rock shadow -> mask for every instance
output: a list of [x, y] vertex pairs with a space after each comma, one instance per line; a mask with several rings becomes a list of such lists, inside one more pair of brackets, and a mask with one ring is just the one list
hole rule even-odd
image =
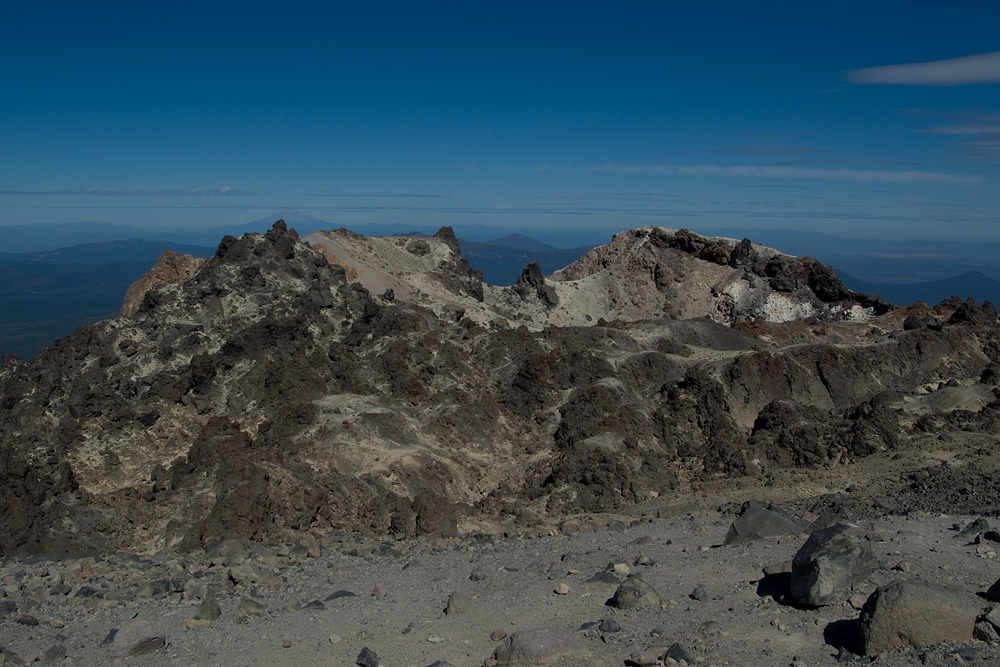
[[860, 619], [856, 618], [834, 621], [825, 626], [823, 634], [825, 643], [839, 650], [838, 660], [842, 662], [845, 651], [860, 658], [863, 652]]
[[756, 592], [759, 597], [770, 597], [776, 602], [784, 604], [790, 599], [791, 581], [791, 572], [779, 572], [766, 575], [757, 582], [757, 590]]

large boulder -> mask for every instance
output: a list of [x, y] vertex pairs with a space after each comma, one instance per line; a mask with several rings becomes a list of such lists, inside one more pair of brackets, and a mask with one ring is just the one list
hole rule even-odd
[[742, 543], [760, 539], [781, 537], [801, 532], [801, 526], [781, 506], [755, 501], [749, 501], [744, 503], [738, 516], [729, 529], [723, 543], [727, 545]]
[[854, 585], [862, 581], [878, 568], [878, 562], [867, 539], [854, 526], [839, 524], [813, 532], [793, 558], [790, 591], [792, 598], [800, 604], [811, 606], [820, 606], [838, 603], [848, 598]]
[[863, 652], [868, 656], [875, 656], [885, 651], [906, 647], [928, 646], [947, 641], [967, 641], [972, 639], [979, 607], [972, 598], [962, 591], [919, 581], [896, 581], [875, 591], [868, 599], [862, 609], [860, 616]]

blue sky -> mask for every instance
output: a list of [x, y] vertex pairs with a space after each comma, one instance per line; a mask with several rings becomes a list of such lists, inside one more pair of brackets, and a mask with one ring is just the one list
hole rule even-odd
[[87, 219], [125, 224], [211, 226], [245, 222], [290, 207], [341, 226], [368, 222], [562, 228], [626, 228], [652, 224], [693, 228], [785, 228], [881, 238], [1000, 240], [1000, 2], [973, 1], [859, 0], [393, 3], [147, 3], [7, 2], [0, 14], [0, 225]]

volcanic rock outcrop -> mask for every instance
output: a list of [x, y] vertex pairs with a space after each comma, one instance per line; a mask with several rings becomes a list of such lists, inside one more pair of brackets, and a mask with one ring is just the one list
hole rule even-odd
[[560, 272], [505, 288], [488, 285], [460, 256], [449, 229], [433, 237], [365, 238], [344, 230], [299, 236], [279, 221], [269, 233], [223, 238], [216, 254], [193, 272], [147, 289], [131, 315], [86, 326], [26, 362], [12, 361], [0, 368], [0, 553], [95, 549], [145, 551], [197, 548], [229, 537], [277, 542], [334, 529], [371, 533], [444, 534], [580, 512], [610, 511], [707, 480], [736, 476], [772, 481], [783, 468], [832, 466], [894, 449], [942, 428], [981, 429], [1000, 422], [995, 382], [1000, 346], [995, 310], [966, 303], [925, 309], [945, 325], [904, 330], [905, 317], [916, 314], [846, 290], [829, 268], [752, 244], [651, 227], [625, 232]]
[[126, 293], [121, 311], [121, 316], [130, 316], [135, 314], [147, 292], [156, 287], [167, 284], [183, 282], [191, 278], [205, 260], [177, 253], [168, 248], [163, 251], [161, 256], [151, 270], [130, 286]]

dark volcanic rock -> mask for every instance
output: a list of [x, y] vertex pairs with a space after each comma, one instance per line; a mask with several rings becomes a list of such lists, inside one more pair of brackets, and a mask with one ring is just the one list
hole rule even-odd
[[[1000, 428], [1000, 400], [976, 410], [927, 410], [915, 421], [899, 407], [907, 396], [922, 401], [930, 386], [991, 382], [1000, 361], [1000, 334], [988, 308], [956, 303], [932, 311], [956, 324], [902, 331], [902, 317], [843, 290], [830, 269], [752, 244], [654, 228], [626, 232], [555, 277], [529, 268], [517, 288], [493, 289], [454, 251], [454, 233], [444, 228], [432, 239], [387, 239], [406, 261], [441, 260], [415, 284], [442, 288], [444, 304], [435, 304], [386, 268], [376, 297], [357, 281], [360, 267], [339, 265], [278, 223], [268, 233], [223, 238], [216, 253], [189, 276], [148, 287], [131, 316], [87, 325], [25, 363], [11, 359], [0, 368], [0, 553], [87, 550], [197, 550], [234, 537], [275, 544], [335, 531], [455, 536], [466, 517], [506, 524], [568, 513], [608, 511], [729, 475], [776, 480], [782, 468], [828, 466], [895, 449], [937, 428], [994, 433]], [[591, 277], [607, 288], [608, 309], [624, 319], [581, 326], [542, 326], [537, 318], [580, 317], [571, 296]], [[986, 476], [953, 497], [961, 504], [998, 497]], [[923, 479], [897, 501], [918, 504]], [[958, 473], [935, 470], [931, 481]]]
[[733, 521], [723, 542], [728, 545], [760, 539], [780, 537], [801, 532], [801, 526], [782, 508], [776, 505], [750, 501], [743, 504], [739, 516]]
[[853, 585], [860, 582], [878, 569], [878, 562], [867, 540], [856, 527], [845, 525], [837, 525], [814, 531], [793, 558], [790, 591], [792, 598], [801, 604], [811, 606], [822, 606], [845, 601], [850, 594]]

